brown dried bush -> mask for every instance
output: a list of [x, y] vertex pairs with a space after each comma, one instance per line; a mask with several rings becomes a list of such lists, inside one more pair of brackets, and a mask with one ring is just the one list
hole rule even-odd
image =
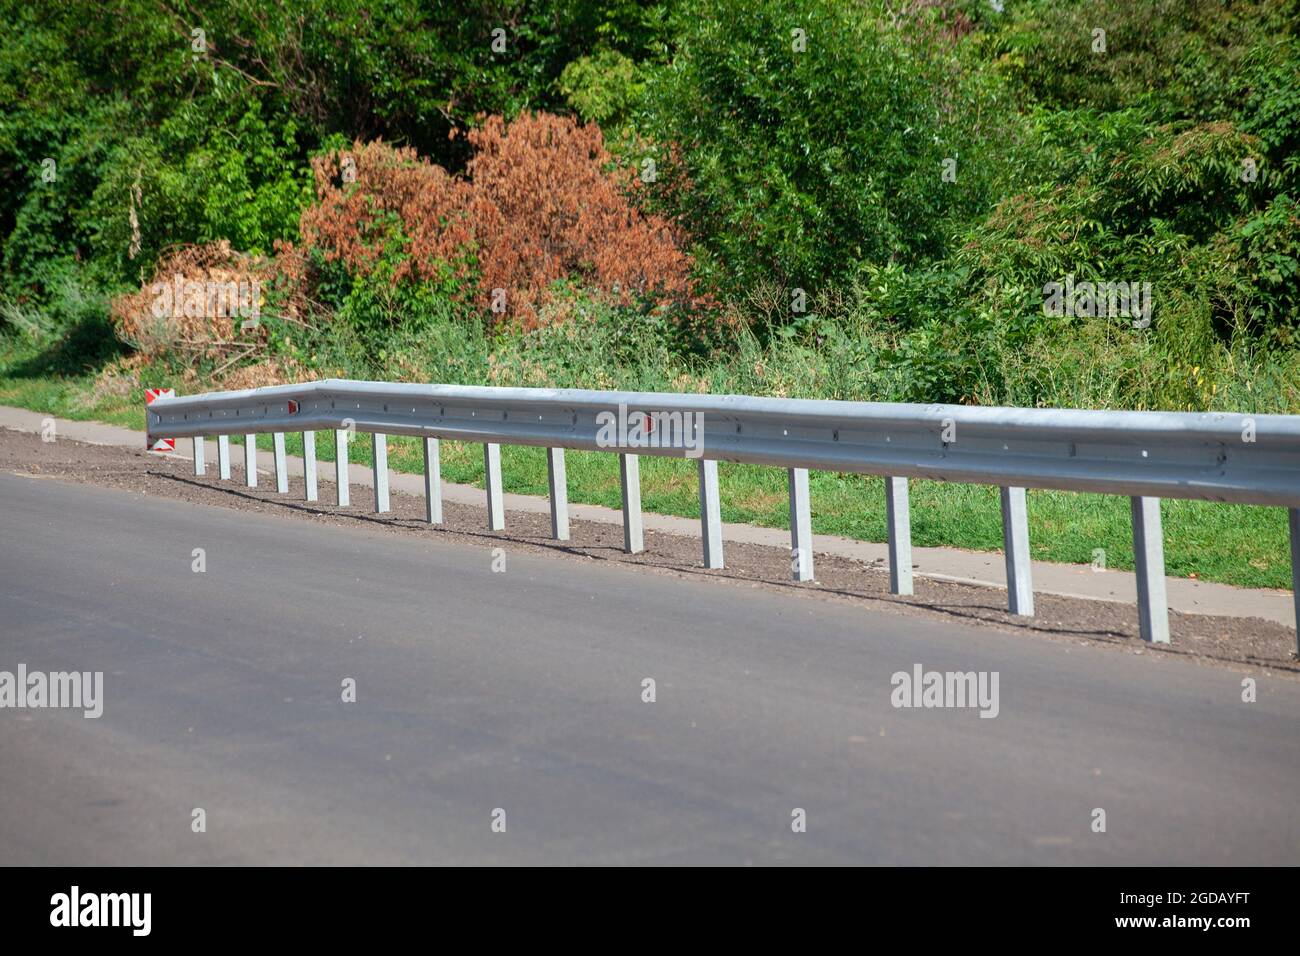
[[692, 262], [667, 220], [640, 212], [630, 199], [640, 184], [630, 169], [618, 170], [597, 126], [554, 115], [524, 113], [509, 123], [494, 115], [467, 135], [475, 150], [464, 180], [454, 177], [408, 150], [376, 142], [355, 145], [349, 153], [323, 156], [313, 162], [318, 202], [303, 213], [300, 226], [304, 245], [344, 264], [350, 272], [366, 274], [392, 242], [405, 254], [391, 281], [477, 278], [452, 293], [490, 315], [504, 293], [504, 317], [528, 329], [542, 322], [542, 307], [553, 299], [552, 283], [570, 279], [593, 295], [623, 304], [644, 296], [683, 306], [700, 305], [691, 283]]
[[278, 316], [302, 324], [305, 308], [303, 255], [290, 244], [278, 244], [275, 257], [254, 257], [232, 250], [227, 240], [196, 246], [188, 245], [175, 248], [158, 260], [153, 278], [138, 291], [117, 296], [110, 302], [110, 315], [119, 338], [133, 346], [139, 363], [172, 357], [191, 364], [207, 359], [219, 363], [211, 376], [219, 378], [236, 364], [245, 365], [250, 361], [266, 363], [266, 332], [260, 322], [247, 329], [241, 327], [251, 308], [264, 312], [273, 298]]
[[472, 235], [467, 213], [470, 195], [468, 185], [418, 156], [412, 148], [394, 148], [378, 140], [367, 144], [356, 143], [350, 153], [329, 153], [312, 161], [318, 201], [303, 212], [299, 224], [304, 246], [321, 250], [327, 261], [341, 261], [351, 274], [367, 274], [390, 241], [400, 242], [406, 255], [392, 277], [394, 281], [441, 279], [447, 270], [456, 277], [464, 277], [469, 270]]
[[480, 287], [487, 303], [494, 289], [505, 289], [507, 313], [526, 327], [535, 324], [556, 280], [570, 278], [618, 303], [627, 304], [635, 297], [649, 296], [687, 306], [695, 299], [690, 279], [692, 258], [679, 248], [678, 237], [665, 219], [640, 213], [629, 199], [640, 183], [630, 168], [617, 169], [596, 124], [582, 125], [569, 117], [523, 113], [508, 125], [497, 115], [467, 135], [476, 152], [467, 169], [473, 188], [472, 219], [479, 248]]

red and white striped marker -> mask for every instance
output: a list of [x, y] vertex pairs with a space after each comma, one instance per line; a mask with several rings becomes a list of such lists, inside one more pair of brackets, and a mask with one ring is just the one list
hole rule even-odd
[[[145, 389], [146, 406], [151, 405], [156, 399], [166, 397], [175, 397], [175, 389], [167, 388], [160, 389]], [[175, 450], [175, 440], [170, 438], [162, 438], [150, 443], [147, 437], [147, 450], [161, 452]]]

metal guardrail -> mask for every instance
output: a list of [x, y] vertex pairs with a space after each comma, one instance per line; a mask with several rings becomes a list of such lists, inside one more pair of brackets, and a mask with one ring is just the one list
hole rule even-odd
[[[1300, 589], [1300, 416], [1037, 409], [853, 402], [681, 394], [328, 381], [155, 400], [146, 410], [150, 443], [161, 438], [194, 437], [196, 474], [204, 474], [203, 436], [217, 435], [220, 477], [229, 479], [229, 434], [273, 433], [278, 491], [287, 492], [283, 433], [304, 433], [307, 500], [316, 500], [315, 430], [336, 431], [338, 504], [348, 505], [347, 440], [353, 430], [373, 434], [377, 511], [388, 511], [386, 434], [423, 437], [428, 521], [441, 522], [438, 441], [442, 438], [484, 443], [489, 528], [504, 528], [499, 444], [547, 447], [553, 532], [559, 540], [569, 537], [563, 449], [610, 451], [620, 454], [626, 549], [642, 551], [638, 454], [698, 457], [704, 564], [715, 569], [723, 564], [717, 473], [718, 460], [784, 467], [789, 471], [793, 576], [803, 582], [813, 577], [808, 479], [809, 469], [885, 476], [892, 593], [913, 593], [907, 478], [998, 485], [1001, 493], [1009, 604], [1015, 614], [1033, 615], [1025, 489], [1042, 488], [1124, 495], [1131, 500], [1142, 638], [1160, 643], [1169, 640], [1159, 497], [1176, 497], [1288, 507], [1295, 588]], [[248, 483], [256, 483], [255, 442], [244, 439]]]

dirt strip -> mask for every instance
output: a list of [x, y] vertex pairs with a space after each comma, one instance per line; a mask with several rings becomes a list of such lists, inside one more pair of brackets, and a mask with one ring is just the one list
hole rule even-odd
[[816, 552], [816, 581], [800, 584], [790, 581], [790, 555], [785, 549], [725, 541], [726, 568], [711, 571], [702, 567], [699, 538], [647, 531], [642, 555], [624, 554], [620, 526], [573, 519], [570, 542], [552, 541], [547, 515], [510, 512], [505, 532], [487, 532], [485, 509], [444, 502], [444, 525], [432, 526], [424, 521], [424, 499], [398, 493], [391, 495], [391, 514], [375, 515], [372, 489], [353, 485], [350, 509], [334, 508], [334, 484], [323, 479], [330, 466], [321, 468], [320, 502], [305, 503], [301, 479], [291, 479], [288, 496], [275, 493], [273, 477], [259, 474], [259, 488], [245, 488], [241, 455], [232, 455], [232, 481], [221, 482], [212, 461], [206, 477], [193, 477], [191, 463], [119, 447], [82, 444], [65, 439], [46, 444], [35, 434], [0, 429], [0, 468], [7, 472], [59, 478], [186, 501], [397, 534], [426, 536], [518, 551], [543, 552], [573, 560], [611, 561], [684, 577], [712, 579], [735, 586], [793, 591], [901, 614], [921, 614], [958, 623], [991, 627], [1032, 638], [1095, 645], [1159, 660], [1174, 656], [1245, 671], [1261, 669], [1300, 678], [1293, 629], [1257, 618], [1217, 617], [1170, 612], [1171, 645], [1153, 646], [1140, 641], [1134, 605], [1036, 594], [1034, 618], [1018, 618], [1007, 613], [1004, 590], [917, 578], [914, 596], [900, 597], [889, 594], [887, 567]]

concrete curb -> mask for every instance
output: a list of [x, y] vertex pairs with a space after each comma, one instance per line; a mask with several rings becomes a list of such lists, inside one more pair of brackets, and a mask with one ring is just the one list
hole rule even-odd
[[[1188, 613], [1234, 617], [1254, 617], [1294, 627], [1294, 599], [1289, 591], [1251, 589], [1174, 577], [1166, 578], [1169, 609]], [[1094, 571], [1090, 566], [1033, 561], [1032, 569], [1034, 591], [1075, 598], [1137, 604], [1136, 574], [1123, 571]], [[913, 549], [914, 574], [929, 579], [1006, 588], [1004, 562], [1000, 552], [974, 552], [948, 548], [918, 548]], [[56, 435], [84, 443], [145, 449], [145, 433], [97, 422], [76, 422], [8, 406], [0, 406], [0, 427], [38, 434], [52, 418]], [[821, 534], [813, 536], [813, 550], [887, 566], [887, 545]], [[789, 530], [738, 524], [723, 524], [723, 539], [789, 549]], [[645, 530], [693, 537], [701, 534], [698, 520], [647, 513], [643, 513]], [[622, 525], [622, 511], [594, 505], [570, 503], [570, 518]], [[443, 482], [443, 500], [480, 507], [484, 506], [484, 491], [477, 487]], [[505, 510], [549, 514], [549, 502], [543, 497], [506, 493]], [[390, 471], [390, 489], [414, 496], [424, 495], [423, 476]], [[371, 468], [353, 463], [349, 468], [349, 482], [366, 487], [373, 485]], [[258, 450], [258, 471], [270, 473], [275, 466], [272, 451]], [[192, 444], [182, 438], [171, 457], [192, 461]], [[302, 458], [287, 458], [290, 475], [303, 475]], [[330, 463], [320, 467], [320, 479], [334, 479]], [[209, 468], [215, 467], [215, 446], [208, 447]], [[242, 458], [232, 453], [232, 461], [242, 462]]]

